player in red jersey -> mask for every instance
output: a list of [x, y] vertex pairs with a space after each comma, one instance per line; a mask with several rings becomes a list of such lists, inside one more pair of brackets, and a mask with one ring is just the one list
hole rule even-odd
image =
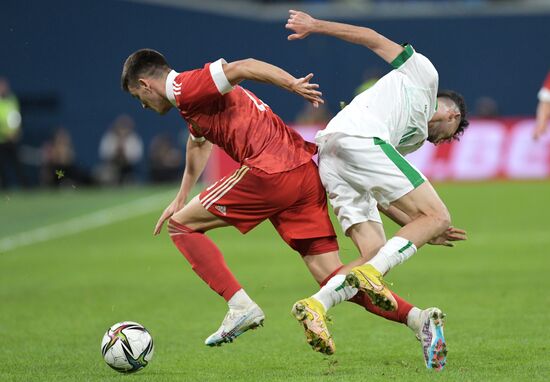
[[[204, 342], [211, 346], [229, 342], [245, 331], [261, 324], [265, 318], [263, 312], [246, 293], [227, 266], [220, 251], [203, 233], [211, 229], [232, 225], [245, 234], [265, 219], [269, 219], [285, 242], [302, 255], [305, 263], [316, 280], [323, 284], [337, 273], [346, 274], [354, 264], [344, 267], [340, 261], [335, 233], [327, 213], [326, 196], [315, 165], [311, 158], [316, 150], [315, 145], [304, 141], [301, 136], [291, 129], [265, 104], [252, 93], [237, 85], [243, 80], [248, 79], [273, 84], [302, 96], [315, 106], [323, 102], [317, 85], [309, 82], [313, 74], [297, 79], [278, 67], [252, 59], [226, 63], [223, 58], [200, 69], [177, 73], [170, 68], [162, 55], [154, 50], [142, 49], [130, 55], [123, 66], [122, 87], [139, 100], [144, 107], [163, 115], [175, 106], [188, 123], [190, 134], [187, 144], [186, 165], [180, 189], [176, 197], [159, 218], [154, 233], [158, 235], [164, 222], [169, 219], [168, 230], [175, 245], [191, 264], [193, 269], [208, 285], [228, 302], [229, 310], [220, 328]], [[234, 173], [219, 180], [186, 204], [188, 195], [204, 168], [213, 144], [218, 145], [242, 166]], [[394, 295], [400, 304], [397, 312], [380, 312], [365, 295], [359, 294], [353, 300], [368, 310], [395, 321], [405, 322], [412, 305]], [[334, 353], [334, 344], [331, 338], [317, 338], [317, 334], [329, 333], [322, 328], [308, 327], [308, 341], [316, 350], [329, 354]], [[317, 321], [305, 320], [309, 325], [324, 324], [324, 320]], [[352, 296], [341, 296], [346, 300]]]

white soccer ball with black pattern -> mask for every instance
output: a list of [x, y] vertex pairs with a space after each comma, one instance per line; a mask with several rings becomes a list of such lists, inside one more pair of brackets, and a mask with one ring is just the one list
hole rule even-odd
[[143, 326], [138, 323], [130, 321], [126, 321], [115, 324], [108, 329], [103, 338], [101, 345], [101, 352], [106, 363], [115, 370], [122, 373], [132, 373], [143, 369], [150, 361], [154, 352], [154, 347], [153, 340], [149, 332]]

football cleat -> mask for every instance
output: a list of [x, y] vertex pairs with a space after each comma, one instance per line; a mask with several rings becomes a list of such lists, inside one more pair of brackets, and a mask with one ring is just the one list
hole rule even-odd
[[419, 330], [416, 335], [421, 342], [425, 363], [427, 368], [441, 371], [444, 367], [446, 363], [447, 350], [443, 330], [445, 316], [440, 309], [432, 307], [424, 310], [421, 312], [420, 321], [421, 324]]
[[398, 305], [390, 290], [386, 286], [381, 273], [368, 263], [360, 266], [354, 267], [346, 277], [346, 281], [349, 285], [358, 289], [367, 294], [374, 305], [386, 311], [393, 311], [397, 310]]
[[305, 331], [306, 339], [308, 343], [314, 350], [324, 354], [331, 355], [335, 352], [335, 345], [327, 327], [327, 319], [324, 306], [317, 300], [311, 297], [299, 301], [295, 303], [290, 313], [302, 324]]
[[224, 343], [233, 342], [234, 339], [245, 332], [250, 329], [255, 329], [260, 326], [263, 326], [265, 316], [263, 312], [257, 304], [254, 304], [244, 309], [230, 309], [226, 315], [219, 329], [205, 340], [205, 344], [209, 346], [220, 346]]

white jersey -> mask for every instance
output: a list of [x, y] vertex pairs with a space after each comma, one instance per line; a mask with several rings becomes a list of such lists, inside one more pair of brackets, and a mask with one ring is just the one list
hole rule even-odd
[[316, 137], [317, 141], [328, 134], [339, 133], [350, 136], [368, 137], [379, 138], [391, 144], [403, 155], [414, 151], [422, 145], [428, 136], [428, 122], [436, 111], [437, 105], [438, 73], [430, 61], [424, 56], [418, 53], [409, 45], [405, 45], [402, 53], [391, 63], [394, 69], [382, 78], [374, 85], [354, 98], [352, 102], [337, 114], [329, 123], [325, 129], [318, 132]]

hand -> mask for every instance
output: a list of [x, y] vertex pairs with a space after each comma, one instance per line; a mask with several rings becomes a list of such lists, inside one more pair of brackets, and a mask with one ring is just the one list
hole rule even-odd
[[318, 91], [319, 85], [317, 84], [309, 83], [309, 82], [313, 76], [312, 72], [305, 77], [296, 79], [290, 86], [292, 92], [294, 92], [298, 94], [313, 104], [314, 107], [318, 107], [319, 105], [324, 103], [324, 101], [321, 97], [323, 92]]
[[467, 240], [466, 231], [450, 226], [444, 233], [439, 236], [432, 239], [428, 243], [432, 245], [441, 245], [449, 247], [454, 247], [453, 241], [460, 241]]
[[165, 221], [169, 219], [172, 215], [180, 210], [185, 204], [185, 199], [187, 198], [182, 198], [176, 197], [165, 210], [164, 210], [155, 226], [154, 233], [155, 236], [159, 234]]
[[314, 28], [315, 19], [306, 13], [298, 11], [293, 10], [289, 10], [289, 18], [285, 27], [288, 29], [293, 30], [295, 33], [288, 36], [287, 39], [289, 40], [302, 39], [306, 37], [313, 32]]

